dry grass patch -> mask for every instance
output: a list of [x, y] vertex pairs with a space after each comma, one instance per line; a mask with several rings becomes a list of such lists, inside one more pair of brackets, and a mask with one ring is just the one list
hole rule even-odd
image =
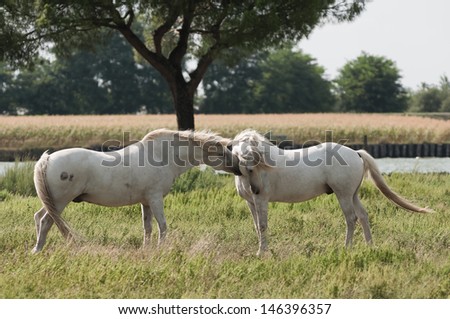
[[[449, 121], [420, 117], [395, 114], [348, 114], [327, 113], [323, 114], [267, 114], [245, 115], [196, 115], [196, 129], [209, 129], [218, 132], [226, 137], [232, 137], [242, 130], [248, 128], [252, 128], [264, 133], [270, 131], [275, 137], [284, 136], [298, 143], [302, 143], [313, 140], [318, 141], [325, 141], [325, 131], [333, 131], [333, 140], [348, 140], [348, 143], [361, 143], [364, 135], [368, 136], [369, 143], [450, 143], [450, 126]], [[175, 115], [81, 115], [79, 116], [40, 116], [0, 117], [0, 148], [7, 149], [19, 149], [52, 147], [57, 148], [79, 146], [85, 147], [102, 144], [106, 141], [113, 140], [123, 141], [125, 132], [125, 144], [139, 139], [151, 130], [164, 127], [171, 129], [176, 129]]]

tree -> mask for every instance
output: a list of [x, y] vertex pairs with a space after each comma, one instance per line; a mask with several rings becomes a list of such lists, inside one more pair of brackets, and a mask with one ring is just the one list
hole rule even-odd
[[261, 64], [262, 78], [256, 83], [255, 96], [255, 109], [265, 113], [287, 113], [310, 112], [323, 112], [330, 111], [334, 104], [334, 99], [331, 93], [331, 82], [324, 79], [324, 69], [316, 64], [315, 60], [310, 56], [301, 52], [293, 52], [291, 48], [274, 51], [270, 54], [267, 59], [263, 60]]
[[405, 90], [400, 82], [401, 77], [398, 69], [393, 61], [383, 57], [362, 53], [360, 56], [344, 65], [335, 81], [337, 85], [337, 92], [339, 100], [339, 106], [342, 111], [371, 112], [399, 112], [405, 110], [407, 103], [407, 96]]
[[[93, 112], [100, 114], [112, 114], [135, 113], [141, 110], [144, 110], [150, 113], [170, 113], [172, 109], [169, 92], [166, 84], [159, 73], [146, 63], [142, 64], [137, 63], [134, 57], [133, 51], [126, 41], [117, 34], [112, 34], [110, 41], [96, 48], [95, 52], [89, 52], [83, 63], [92, 69], [94, 76], [100, 87], [106, 91], [108, 101], [102, 105], [98, 105], [94, 107]], [[70, 63], [72, 59], [66, 59], [65, 62]], [[77, 54], [85, 54], [82, 51]]]
[[[9, 76], [1, 99], [6, 101], [4, 105], [10, 109], [9, 113], [14, 113], [19, 108], [29, 114], [110, 114], [135, 113], [142, 110], [155, 113], [169, 113], [172, 108], [169, 94], [164, 82], [159, 73], [149, 66], [137, 64], [134, 58], [132, 49], [118, 34], [114, 34], [109, 42], [97, 47], [95, 52], [90, 52], [78, 50], [65, 56], [56, 55], [51, 61], [44, 59], [35, 62], [32, 70], [22, 69], [15, 71], [16, 77]], [[3, 75], [8, 70], [3, 67]]]
[[[135, 50], [162, 75], [167, 82], [173, 98], [179, 129], [194, 128], [194, 95], [209, 65], [220, 55], [226, 55], [230, 48], [237, 48], [244, 53], [251, 52], [262, 47], [275, 45], [288, 40], [297, 40], [310, 33], [315, 26], [326, 20], [351, 20], [365, 8], [365, 0], [312, 0], [308, 1], [292, 0], [279, 1], [273, 0], [216, 0], [140, 0], [83, 0], [71, 1], [42, 0], [38, 1], [6, 1], [0, 8], [1, 15], [0, 26], [2, 30], [0, 41], [3, 45], [0, 55], [11, 62], [27, 61], [48, 43], [54, 43], [57, 49], [64, 52], [75, 46], [89, 46], [98, 42], [101, 30], [107, 28], [119, 31]], [[142, 21], [145, 31], [145, 37], [139, 37], [135, 21]], [[185, 60], [195, 56], [196, 65], [193, 69], [186, 68]]]
[[11, 87], [13, 83], [13, 77], [12, 70], [3, 64], [5, 63], [0, 63], [0, 115], [5, 114], [10, 114], [15, 113], [15, 107], [13, 107], [13, 99], [11, 95], [6, 93], [12, 89]]
[[323, 112], [331, 110], [334, 104], [334, 99], [331, 93], [331, 83], [323, 78], [324, 69], [316, 64], [314, 59], [308, 55], [301, 52], [295, 52], [290, 48], [264, 51], [242, 60], [235, 67], [227, 67], [223, 61], [214, 62], [204, 79], [204, 85], [205, 97], [200, 108], [200, 112], [211, 113], [274, 113]]
[[97, 107], [101, 107], [107, 103], [107, 91], [101, 88], [95, 78], [95, 73], [89, 64], [90, 61], [86, 52], [81, 53], [76, 53], [68, 60], [56, 60], [52, 62], [44, 60], [34, 66], [32, 70], [24, 70], [19, 73], [15, 81], [15, 89], [10, 93], [16, 96], [18, 91], [22, 93], [17, 99], [18, 106], [29, 114], [94, 114]]
[[203, 80], [203, 86], [205, 95], [201, 103], [199, 111], [202, 113], [228, 114], [233, 113], [255, 113], [255, 88], [256, 84], [261, 78], [262, 74], [260, 66], [261, 61], [268, 54], [265, 52], [257, 52], [249, 57], [241, 60], [237, 65], [229, 66], [227, 62], [219, 59], [214, 62], [210, 67]]
[[440, 89], [434, 86], [430, 86], [423, 84], [421, 89], [413, 94], [411, 101], [411, 105], [409, 110], [413, 112], [437, 112], [441, 109], [442, 102]]
[[433, 85], [422, 83], [420, 89], [414, 92], [413, 92], [409, 109], [409, 111], [414, 112], [448, 112], [450, 109], [450, 81], [446, 75], [442, 75], [440, 81], [439, 85]]

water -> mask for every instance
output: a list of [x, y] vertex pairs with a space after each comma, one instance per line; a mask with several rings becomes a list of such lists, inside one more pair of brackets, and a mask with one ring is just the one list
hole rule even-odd
[[15, 163], [13, 162], [0, 162], [0, 175], [3, 175], [6, 170], [15, 166]]
[[[380, 159], [376, 159], [377, 164], [379, 167], [382, 173], [388, 173], [397, 172], [408, 173], [412, 172], [425, 173], [440, 173], [444, 172], [446, 173], [450, 173], [450, 158], [382, 158]], [[4, 174], [5, 171], [9, 168], [14, 167], [15, 163], [13, 162], [0, 162], [0, 175]]]
[[450, 158], [383, 158], [379, 159], [376, 159], [377, 164], [379, 167], [382, 173], [390, 173], [395, 172], [408, 173], [412, 172], [423, 173], [450, 173]]

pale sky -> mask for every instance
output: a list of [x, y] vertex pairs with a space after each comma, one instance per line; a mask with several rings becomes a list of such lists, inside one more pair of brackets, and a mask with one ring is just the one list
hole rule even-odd
[[317, 63], [325, 67], [327, 77], [331, 79], [337, 75], [338, 71], [346, 62], [355, 58], [360, 55], [362, 51], [375, 55], [381, 55], [394, 61], [401, 72], [403, 85], [408, 88], [415, 89], [423, 82], [430, 84], [438, 84], [441, 76], [445, 74], [450, 78], [450, 0], [371, 0], [367, 5], [365, 10], [354, 22], [337, 24], [327, 24], [314, 30], [308, 39], [302, 40], [299, 45], [302, 50], [317, 59]]

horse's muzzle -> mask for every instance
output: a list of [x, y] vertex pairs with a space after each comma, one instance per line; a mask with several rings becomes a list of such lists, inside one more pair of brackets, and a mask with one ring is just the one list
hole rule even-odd
[[253, 194], [257, 195], [261, 192], [260, 191], [259, 187], [252, 185], [250, 185], [250, 188]]
[[236, 176], [242, 176], [242, 172], [240, 171], [239, 166], [233, 166], [232, 173]]

